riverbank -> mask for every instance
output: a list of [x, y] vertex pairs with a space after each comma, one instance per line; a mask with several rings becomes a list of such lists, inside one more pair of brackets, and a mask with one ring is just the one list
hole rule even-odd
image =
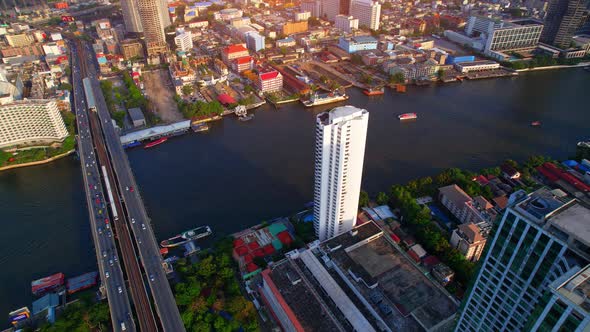
[[34, 166], [39, 165], [46, 164], [54, 161], [69, 155], [75, 152], [74, 148], [71, 150], [67, 151], [64, 153], [54, 156], [44, 160], [29, 162], [1, 167], [0, 168], [0, 172], [11, 169]]
[[559, 69], [578, 68], [583, 67], [590, 66], [590, 62], [585, 62], [574, 65], [560, 65], [550, 66], [540, 67], [530, 68], [520, 69], [516, 69], [516, 72], [524, 72], [535, 71], [548, 70]]

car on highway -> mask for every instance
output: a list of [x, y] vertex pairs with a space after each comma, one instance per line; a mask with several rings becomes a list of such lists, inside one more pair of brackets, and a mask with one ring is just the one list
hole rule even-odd
[[131, 218], [132, 225], [133, 224], [135, 223], [135, 219], [133, 218]]
[[153, 274], [151, 274], [149, 275], [150, 281], [154, 282], [155, 280], [155, 278]]
[[129, 190], [130, 192], [134, 192], [134, 188], [131, 186], [130, 185]]
[[106, 217], [104, 221], [106, 222], [104, 223], [108, 225], [109, 223], [109, 219], [107, 218]]
[[109, 265], [112, 266], [114, 265], [114, 263], [112, 259], [110, 260], [109, 261]]
[[111, 230], [107, 231], [108, 238], [109, 237], [113, 236], [111, 235], [113, 234], [109, 231]]
[[118, 258], [115, 254], [113, 257], [113, 258], [115, 262], [118, 262]]
[[107, 254], [107, 253], [108, 252], [104, 251], [102, 253], [104, 258], [105, 257], [106, 259]]
[[141, 226], [143, 230], [146, 230], [146, 227], [144, 223], [142, 223]]
[[119, 287], [117, 288], [120, 295], [122, 292], [122, 287], [121, 286], [117, 286]]
[[108, 278], [110, 277], [110, 275], [108, 271], [106, 272], [105, 273], [105, 277]]
[[102, 235], [103, 231], [102, 227], [98, 227], [98, 231], [99, 235]]

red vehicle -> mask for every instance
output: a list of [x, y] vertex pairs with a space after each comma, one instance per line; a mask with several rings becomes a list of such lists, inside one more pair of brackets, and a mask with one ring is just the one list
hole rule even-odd
[[95, 202], [97, 203], [95, 204], [100, 204], [100, 199], [98, 198], [96, 198]]
[[134, 191], [133, 187], [129, 187], [129, 191], [131, 192], [135, 192]]
[[107, 218], [105, 218], [105, 224], [109, 224], [109, 219]]

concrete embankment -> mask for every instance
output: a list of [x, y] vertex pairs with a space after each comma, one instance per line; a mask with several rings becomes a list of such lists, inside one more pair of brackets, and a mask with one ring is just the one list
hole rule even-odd
[[515, 70], [518, 72], [526, 72], [530, 71], [549, 70], [556, 69], [575, 68], [589, 66], [590, 66], [590, 62], [585, 62], [575, 65], [559, 65], [542, 67], [528, 68]]

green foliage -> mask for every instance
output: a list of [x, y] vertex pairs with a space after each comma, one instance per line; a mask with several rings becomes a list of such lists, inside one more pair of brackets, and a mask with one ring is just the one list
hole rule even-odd
[[104, 302], [98, 303], [91, 303], [84, 301], [78, 301], [78, 302], [68, 305], [62, 314], [58, 318], [54, 324], [45, 324], [40, 329], [41, 332], [82, 331], [105, 331], [112, 330], [108, 303]]
[[311, 242], [316, 239], [315, 235], [315, 231], [312, 222], [308, 222], [298, 221], [293, 223], [295, 230], [295, 232], [296, 236], [302, 240], [302, 242], [307, 243]]
[[195, 117], [202, 116], [209, 116], [220, 115], [224, 112], [222, 105], [218, 101], [204, 102], [199, 100], [194, 103], [190, 103], [182, 100], [178, 98], [175, 98], [179, 109], [183, 115], [187, 119], [191, 119]]
[[368, 206], [369, 202], [369, 196], [367, 192], [362, 190], [361, 191], [359, 197], [359, 208]]
[[[186, 259], [182, 259], [177, 262], [176, 269], [181, 276], [182, 282], [175, 285], [175, 298], [181, 314], [182, 319], [187, 331], [236, 331], [241, 326], [246, 331], [259, 331], [256, 310], [253, 304], [240, 294], [240, 288], [236, 278], [230, 255], [232, 244], [231, 238], [226, 238], [216, 244], [213, 252], [203, 256], [197, 264], [190, 264]], [[226, 320], [218, 314], [221, 309], [232, 315], [232, 320]]]
[[65, 90], [72, 91], [72, 85], [68, 83], [62, 83], [58, 86], [58, 90]]
[[125, 107], [129, 109], [130, 108], [139, 107], [145, 109], [147, 105], [147, 99], [144, 97], [139, 88], [138, 88], [128, 72], [124, 70], [123, 75], [123, 81], [127, 89], [127, 94], [125, 97]]
[[379, 192], [376, 197], [376, 203], [379, 205], [384, 205], [388, 204], [389, 200], [389, 196], [387, 194], [383, 192]]
[[455, 271], [457, 281], [463, 283], [467, 283], [470, 279], [474, 271], [474, 264], [468, 261], [455, 249], [451, 248], [446, 236], [442, 233], [438, 227], [431, 222], [430, 211], [426, 206], [420, 206], [416, 201], [410, 190], [402, 186], [393, 186], [391, 189], [391, 198], [393, 203], [396, 207], [400, 208], [403, 222], [415, 235], [419, 243], [421, 243], [427, 251], [437, 256]]
[[112, 114], [116, 111], [115, 104], [113, 100], [113, 85], [111, 81], [107, 80], [100, 81], [100, 83], [101, 88], [105, 101], [105, 102], [110, 113]]
[[184, 85], [182, 88], [182, 93], [184, 96], [188, 96], [192, 94], [194, 91], [194, 87], [191, 85]]
[[405, 76], [403, 72], [397, 72], [389, 76], [389, 83], [394, 84], [400, 84], [405, 82]]
[[117, 125], [121, 128], [123, 128], [124, 123], [124, 119], [126, 115], [126, 112], [124, 111], [117, 111], [112, 114], [113, 119], [116, 121]]

